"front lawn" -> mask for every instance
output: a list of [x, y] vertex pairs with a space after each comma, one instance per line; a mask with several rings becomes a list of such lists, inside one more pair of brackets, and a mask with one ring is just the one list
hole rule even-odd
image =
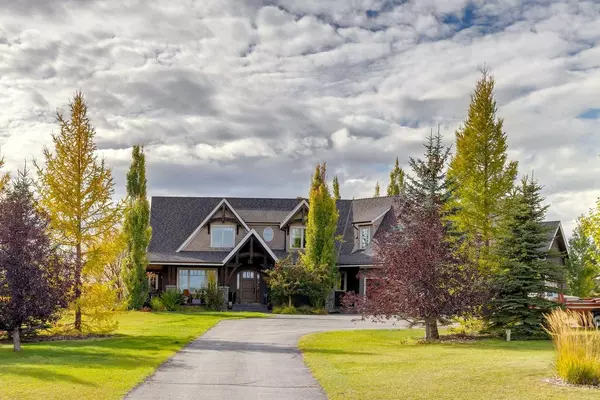
[[400, 399], [515, 399], [600, 399], [600, 390], [562, 387], [549, 384], [542, 380], [553, 376], [552, 367], [554, 353], [551, 341], [506, 342], [497, 340], [486, 340], [465, 344], [416, 344], [416, 339], [423, 338], [423, 331], [419, 330], [353, 331], [321, 333], [306, 336], [301, 339], [300, 346], [306, 362], [331, 399]]
[[224, 318], [237, 318], [259, 314], [225, 313], [162, 313], [124, 312], [118, 314], [119, 326], [116, 337], [96, 339], [34, 343], [24, 343], [21, 353], [14, 353], [10, 344], [0, 344], [0, 399], [119, 399], [151, 373], [163, 362], [186, 344], [203, 333]]

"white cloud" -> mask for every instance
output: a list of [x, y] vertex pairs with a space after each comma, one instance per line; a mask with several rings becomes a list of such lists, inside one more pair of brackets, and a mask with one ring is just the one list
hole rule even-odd
[[519, 161], [521, 173], [535, 171], [551, 204], [548, 218], [565, 220], [567, 227], [600, 196], [600, 120], [577, 118], [591, 109], [600, 109], [600, 4], [594, 1], [540, 0], [523, 3], [515, 0], [467, 1], [328, 0], [210, 0], [185, 2], [125, 0], [76, 0], [11, 2], [0, 0], [0, 145], [10, 169], [16, 169], [51, 142], [50, 134], [57, 129], [54, 118], [57, 108], [64, 110], [75, 89], [86, 93], [101, 153], [113, 168], [120, 195], [131, 145], [142, 142], [148, 149], [150, 194], [305, 196], [309, 177], [315, 162], [327, 160], [331, 173], [339, 174], [344, 197], [371, 196], [377, 180], [385, 192], [389, 169], [396, 155], [405, 166], [409, 157], [422, 154], [421, 141], [430, 128], [440, 125], [448, 143], [466, 114], [469, 96], [482, 65], [490, 66], [496, 78], [499, 116], [504, 117], [511, 157]]

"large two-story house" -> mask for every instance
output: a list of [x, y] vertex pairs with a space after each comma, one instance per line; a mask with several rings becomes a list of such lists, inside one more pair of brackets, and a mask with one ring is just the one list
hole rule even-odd
[[[263, 273], [291, 253], [301, 251], [305, 245], [305, 226], [309, 205], [305, 199], [263, 198], [173, 197], [153, 197], [151, 203], [151, 215], [152, 237], [148, 254], [151, 285], [154, 290], [163, 291], [171, 287], [193, 292], [197, 289], [205, 287], [210, 278], [216, 279], [219, 286], [228, 287], [229, 299], [233, 304], [265, 304], [267, 300], [267, 289]], [[337, 245], [337, 256], [340, 278], [336, 288], [338, 292], [353, 291], [363, 294], [367, 293], [367, 280], [359, 273], [373, 267], [373, 255], [372, 240], [387, 230], [392, 225], [393, 217], [391, 210], [394, 200], [391, 196], [337, 201], [339, 216], [336, 236], [343, 238]], [[548, 248], [566, 252], [566, 241], [559, 222], [548, 222], [549, 234]]]

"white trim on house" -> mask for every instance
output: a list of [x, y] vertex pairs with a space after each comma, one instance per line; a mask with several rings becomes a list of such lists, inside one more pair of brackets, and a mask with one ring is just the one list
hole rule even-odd
[[222, 261], [222, 265], [225, 265], [239, 250], [252, 235], [253, 235], [257, 238], [259, 242], [265, 249], [274, 260], [276, 262], [280, 259], [273, 253], [269, 246], [265, 243], [261, 236], [252, 228], [244, 237], [231, 251]]
[[238, 220], [245, 229], [249, 231], [250, 229], [243, 219], [239, 215], [227, 200], [224, 197], [219, 203], [207, 216], [201, 223], [183, 243], [176, 251], [177, 252], [181, 251], [195, 238], [202, 228], [212, 217], [221, 207], [224, 203]]
[[283, 229], [291, 219], [300, 209], [303, 205], [307, 207], [308, 209], [309, 205], [306, 200], [302, 200], [284, 219], [281, 223], [280, 225], [280, 229]]
[[[304, 226], [291, 226], [290, 228], [289, 241], [289, 249], [292, 250], [300, 250], [305, 249], [306, 243], [306, 227]], [[301, 241], [301, 245], [302, 246], [298, 247], [293, 246], [293, 241], [294, 237], [292, 236], [292, 232], [294, 229], [298, 229], [302, 231]]]

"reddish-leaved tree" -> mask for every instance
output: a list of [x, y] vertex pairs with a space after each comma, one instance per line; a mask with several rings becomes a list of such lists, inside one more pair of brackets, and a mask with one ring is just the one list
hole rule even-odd
[[409, 319], [423, 321], [426, 329], [426, 341], [439, 339], [437, 321], [468, 312], [482, 304], [485, 292], [482, 278], [479, 274], [477, 268], [456, 252], [447, 236], [447, 227], [438, 210], [411, 204], [407, 201], [400, 200], [394, 207], [395, 226], [375, 241], [374, 264], [379, 267], [368, 274], [368, 288], [366, 297], [357, 294], [346, 296], [344, 303], [351, 306], [365, 317], [377, 320], [390, 319]]
[[427, 340], [439, 339], [437, 321], [468, 312], [483, 304], [486, 292], [483, 279], [476, 268], [458, 251], [462, 238], [448, 218], [456, 211], [449, 206], [454, 194], [455, 184], [446, 177], [445, 166], [451, 150], [444, 145], [439, 129], [437, 134], [430, 133], [424, 146], [426, 150], [424, 159], [409, 159], [412, 176], [407, 176], [404, 194], [394, 204], [392, 221], [387, 221], [390, 227], [374, 237], [374, 263], [376, 267], [368, 276], [367, 296], [353, 295], [345, 296], [344, 304], [352, 307], [366, 317], [377, 319], [406, 319], [419, 320], [425, 323]]
[[26, 172], [23, 172], [0, 200], [0, 330], [5, 330], [12, 334], [15, 351], [20, 351], [20, 335], [23, 329], [34, 330], [57, 318], [57, 314], [60, 309], [67, 306], [72, 282], [67, 261], [50, 242], [47, 231], [49, 220], [37, 211]]

